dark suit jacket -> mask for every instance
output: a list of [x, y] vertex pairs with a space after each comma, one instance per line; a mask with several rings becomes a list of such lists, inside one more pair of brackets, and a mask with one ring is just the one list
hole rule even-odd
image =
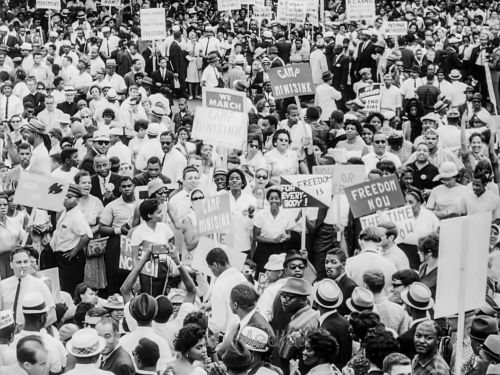
[[399, 352], [406, 355], [408, 358], [412, 359], [416, 354], [414, 343], [414, 337], [417, 325], [421, 322], [416, 322], [418, 323], [413, 324], [411, 328], [407, 331], [398, 337], [397, 340], [400, 346]]
[[167, 68], [165, 72], [165, 77], [163, 78], [161, 74], [161, 70], [159, 69], [155, 71], [151, 74], [151, 78], [153, 82], [152, 92], [153, 91], [156, 93], [160, 92], [160, 89], [164, 87], [168, 88], [171, 91], [166, 95], [169, 99], [173, 98], [172, 93], [175, 87], [174, 84], [174, 76], [172, 72]]
[[57, 104], [57, 108], [63, 112], [70, 115], [70, 116], [74, 116], [78, 111], [78, 109], [76, 101], [74, 101], [71, 103], [64, 101], [64, 102]]
[[336, 55], [332, 57], [331, 64], [331, 69], [330, 69], [334, 76], [333, 78], [332, 85], [335, 89], [339, 91], [344, 90], [347, 86], [347, 82], [349, 74], [349, 58], [343, 54], [339, 56], [341, 57], [336, 56]]
[[102, 201], [104, 205], [115, 199], [121, 195], [119, 188], [119, 183], [121, 176], [115, 173], [111, 172], [110, 171], [111, 175], [109, 181], [111, 183], [115, 186], [113, 192], [114, 198], [110, 200], [104, 200], [101, 192], [99, 180], [98, 175], [91, 176], [91, 189], [90, 194], [96, 197]]
[[124, 348], [120, 346], [119, 348], [112, 352], [110, 356], [101, 364], [100, 369], [111, 372], [116, 375], [131, 375], [135, 374], [134, 365], [130, 356]]
[[[134, 176], [132, 180], [135, 186], [146, 186], [150, 180], [149, 176], [147, 172], [143, 172]], [[166, 184], [171, 182], [171, 180], [167, 177], [160, 173], [158, 177], [159, 178]]]
[[130, 53], [127, 51], [121, 51], [117, 52], [117, 68], [116, 73], [122, 76], [122, 77], [127, 73], [129, 72], [133, 64], [132, 58]]
[[399, 49], [402, 55], [403, 68], [408, 71], [416, 62], [415, 56], [413, 51], [405, 47]]
[[339, 368], [343, 368], [351, 358], [352, 350], [352, 340], [351, 336], [349, 332], [349, 324], [346, 319], [337, 312], [336, 312], [331, 315], [327, 317], [323, 323], [321, 324], [321, 328], [328, 330], [331, 334], [337, 341], [339, 345], [339, 352], [336, 359], [335, 358], [334, 364]]
[[34, 111], [34, 115], [36, 115], [44, 109], [45, 109], [45, 103], [44, 105], [45, 95], [42, 93], [38, 92], [34, 95], [30, 93], [23, 98], [23, 105], [26, 105], [27, 101], [33, 104], [35, 110]]
[[352, 293], [357, 284], [345, 274], [344, 275], [337, 283], [343, 294], [343, 301], [341, 305], [339, 306], [338, 311], [340, 315], [344, 316], [350, 314], [350, 310], [348, 308], [346, 304], [346, 300], [351, 297]]
[[372, 71], [372, 76], [375, 77], [374, 73], [377, 65], [376, 61], [372, 57], [373, 52], [374, 54], [375, 46], [370, 40], [366, 47], [362, 50], [363, 43], [360, 42], [360, 45], [356, 48], [358, 48], [358, 55], [355, 61], [355, 70], [358, 74], [362, 68], [370, 68]]
[[81, 161], [79, 167], [79, 169], [84, 170], [86, 170], [91, 176], [95, 174], [93, 163], [94, 158], [97, 154], [97, 152], [93, 149], [91, 149], [84, 157]]
[[169, 50], [169, 56], [171, 67], [174, 72], [178, 74], [180, 82], [186, 80], [188, 62], [185, 57], [186, 55], [177, 42], [174, 40], [171, 44]]

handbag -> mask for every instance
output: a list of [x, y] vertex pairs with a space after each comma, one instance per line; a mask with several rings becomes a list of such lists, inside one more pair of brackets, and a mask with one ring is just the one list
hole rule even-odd
[[87, 258], [91, 258], [98, 257], [105, 254], [108, 237], [104, 237], [102, 238], [101, 238], [90, 240], [85, 250]]
[[175, 89], [179, 89], [180, 87], [180, 83], [178, 78], [176, 77], [174, 77], [174, 87]]

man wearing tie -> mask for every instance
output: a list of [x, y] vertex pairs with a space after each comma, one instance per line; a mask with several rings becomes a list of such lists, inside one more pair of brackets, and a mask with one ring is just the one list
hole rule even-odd
[[8, 121], [15, 115], [22, 115], [23, 111], [23, 104], [20, 98], [12, 94], [13, 86], [12, 82], [9, 80], [4, 82], [4, 84], [1, 90], [0, 103], [0, 120], [4, 121]]
[[173, 91], [175, 87], [174, 82], [174, 76], [173, 72], [167, 69], [168, 57], [161, 57], [159, 61], [159, 69], [153, 72], [151, 76], [153, 83], [153, 90], [155, 93], [164, 92], [172, 105], [174, 101], [169, 99], [173, 98]]
[[22, 311], [22, 300], [27, 293], [34, 292], [39, 292], [44, 298], [46, 306], [48, 306], [46, 327], [56, 322], [55, 303], [51, 293], [48, 287], [42, 280], [35, 277], [30, 274], [32, 271], [30, 258], [31, 254], [28, 248], [21, 247], [12, 251], [10, 255], [10, 266], [13, 271], [14, 275], [1, 281], [0, 284], [0, 310], [13, 310], [16, 324], [24, 324], [24, 319]]

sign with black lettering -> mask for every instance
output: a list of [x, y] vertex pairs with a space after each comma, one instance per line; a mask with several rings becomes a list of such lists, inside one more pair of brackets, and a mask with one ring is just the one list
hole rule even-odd
[[315, 88], [312, 79], [311, 66], [307, 63], [302, 64], [296, 64], [289, 66], [273, 68], [268, 72], [273, 92], [275, 99], [279, 99], [296, 96], [309, 95], [313, 95], [315, 92]]
[[195, 213], [196, 211], [198, 235], [205, 235], [219, 233], [231, 227], [231, 216], [229, 198], [228, 192], [220, 195], [208, 197], [194, 202]]
[[375, 4], [375, 0], [346, 0], [346, 16], [347, 20], [352, 21], [359, 21], [357, 22], [365, 21], [366, 24], [371, 24], [375, 21], [376, 13]]
[[362, 229], [369, 227], [377, 227], [381, 222], [388, 221], [394, 223], [398, 229], [398, 235], [396, 239], [396, 243], [404, 242], [405, 238], [410, 234], [414, 233], [415, 229], [413, 211], [410, 205], [405, 205], [405, 206], [396, 208], [391, 210], [383, 211], [360, 218], [360, 221]]
[[[119, 268], [126, 270], [132, 270], [134, 266], [139, 260], [140, 250], [140, 246], [131, 246], [131, 240], [125, 236], [122, 235], [120, 239], [120, 251]], [[147, 276], [156, 277], [158, 276], [158, 261], [147, 261], [140, 273]]]
[[403, 206], [405, 202], [398, 179], [395, 175], [389, 176], [344, 188], [350, 207], [355, 218], [369, 215], [378, 211], [395, 208]]
[[245, 94], [237, 91], [223, 88], [212, 88], [204, 87], [202, 94], [202, 101], [203, 105], [207, 107], [223, 109], [232, 111], [239, 112], [247, 113], [249, 111], [244, 108], [245, 104]]
[[347, 186], [351, 186], [363, 182], [365, 179], [365, 170], [364, 165], [349, 165], [338, 164], [334, 165], [327, 165], [313, 166], [313, 174], [326, 174], [332, 176], [332, 194], [335, 195], [340, 194], [344, 194], [344, 188]]
[[289, 175], [281, 177], [281, 182], [282, 200], [283, 208], [322, 207], [329, 207], [331, 200], [331, 188], [332, 190], [331, 176], [325, 175]]

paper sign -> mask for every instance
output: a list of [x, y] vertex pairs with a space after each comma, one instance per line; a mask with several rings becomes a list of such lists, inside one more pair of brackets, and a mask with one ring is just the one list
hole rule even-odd
[[288, 22], [287, 15], [286, 0], [278, 0], [277, 6], [276, 19], [277, 22], [282, 24], [286, 24]]
[[290, 175], [281, 177], [281, 185], [283, 208], [312, 207], [329, 207], [331, 202], [332, 195], [331, 190], [332, 186], [331, 181], [331, 176], [325, 175]]
[[101, 5], [104, 7], [115, 7], [120, 8], [121, 6], [121, 0], [101, 0]]
[[380, 111], [381, 91], [381, 83], [377, 83], [359, 89], [358, 94], [358, 98], [364, 102], [365, 106], [365, 111], [370, 112], [368, 113]]
[[2, 329], [9, 326], [14, 325], [13, 311], [11, 310], [3, 310], [5, 311], [0, 311], [0, 329]]
[[359, 184], [344, 188], [345, 193], [355, 219], [364, 216], [383, 210], [395, 208], [403, 206], [405, 202], [398, 179], [395, 175], [391, 175], [376, 180], [364, 182]]
[[36, 8], [39, 9], [50, 9], [59, 10], [61, 9], [61, 5], [60, 0], [36, 0]]
[[51, 290], [51, 294], [54, 296], [56, 300], [60, 300], [59, 296], [60, 292], [59, 268], [55, 267], [55, 268], [46, 269], [37, 271], [38, 275], [48, 278], [50, 281]]
[[241, 6], [246, 5], [255, 5], [255, 0], [241, 0], [240, 2]]
[[198, 235], [204, 235], [218, 233], [222, 232], [222, 231], [231, 227], [231, 216], [229, 198], [228, 192], [220, 195], [208, 197], [194, 202], [194, 207], [197, 218], [197, 225]]
[[288, 22], [293, 23], [298, 23], [300, 24], [305, 22], [306, 14], [306, 9], [307, 3], [302, 0], [286, 0], [286, 7], [287, 15], [286, 15]]
[[319, 25], [319, 14], [318, 9], [319, 11], [319, 5], [320, 5], [318, 0], [306, 0], [306, 6], [307, 20], [314, 26], [318, 27]]
[[376, 18], [375, 14], [375, 0], [346, 0], [346, 16], [347, 20], [352, 21], [364, 21], [368, 24], [372, 24]]
[[304, 64], [294, 64], [294, 65], [270, 69], [268, 73], [272, 87], [273, 94], [275, 99], [279, 99], [296, 96], [308, 95], [312, 95], [315, 93], [314, 86], [312, 82], [312, 75], [310, 65], [306, 63]]
[[14, 196], [14, 203], [20, 205], [58, 212], [64, 209], [63, 203], [67, 193], [69, 185], [66, 181], [48, 176], [29, 172], [21, 171], [18, 184]]
[[241, 0], [217, 0], [217, 10], [220, 11], [227, 11], [239, 9], [241, 8]]
[[381, 211], [377, 213], [360, 218], [360, 221], [362, 229], [369, 227], [377, 227], [379, 223], [386, 221], [394, 223], [398, 229], [398, 235], [395, 243], [402, 243], [408, 235], [414, 233], [415, 229], [415, 222], [413, 212], [411, 206], [407, 205], [405, 206], [386, 211]]
[[385, 25], [385, 30], [387, 35], [390, 36], [399, 36], [406, 35], [408, 31], [408, 22], [404, 21], [387, 21]]
[[[125, 236], [122, 235], [120, 239], [120, 251], [119, 268], [126, 270], [132, 270], [134, 266], [139, 260], [139, 254], [140, 246], [131, 246], [131, 240]], [[158, 277], [158, 263], [154, 262], [148, 261], [141, 270], [141, 274], [153, 277]]]
[[231, 148], [242, 149], [243, 146], [247, 139], [247, 129], [248, 117], [246, 113], [237, 112], [215, 108], [201, 106], [196, 109], [196, 114], [194, 118], [192, 133], [192, 138], [202, 140], [207, 143], [210, 143]]
[[313, 174], [317, 174], [332, 175], [332, 194], [335, 195], [340, 194], [344, 194], [344, 187], [354, 185], [363, 182], [365, 179], [365, 169], [363, 165], [347, 165], [338, 164], [334, 165], [327, 165], [313, 166]]
[[225, 251], [229, 259], [230, 265], [240, 271], [242, 270], [247, 256], [247, 254], [242, 252], [229, 250], [226, 245], [217, 243], [213, 240], [207, 237], [202, 236], [199, 241], [193, 260], [191, 267], [192, 268], [199, 271], [205, 275], [213, 275], [206, 261], [206, 256], [212, 249], [216, 248], [220, 248]]
[[272, 18], [272, 9], [271, 7], [263, 6], [254, 6], [253, 10], [254, 12], [254, 17], [259, 20], [268, 19], [266, 20], [271, 20]]
[[[487, 278], [491, 216], [491, 212], [483, 212], [477, 214], [449, 219], [441, 221], [439, 235], [439, 251], [436, 296], [436, 303], [434, 311], [434, 318], [450, 316], [459, 312], [460, 307], [459, 298], [463, 297], [463, 311], [475, 309], [485, 304], [485, 294]], [[460, 290], [462, 284], [464, 289]]]
[[99, 238], [90, 240], [87, 246], [87, 256], [91, 257], [91, 256], [99, 254], [103, 254], [103, 250], [106, 248], [108, 237], [102, 237], [104, 238]]
[[247, 113], [248, 111], [245, 107], [245, 101], [246, 95], [243, 93], [228, 89], [220, 88], [204, 88], [202, 95], [202, 101], [203, 105], [207, 107], [216, 108], [233, 111]]
[[145, 41], [152, 40], [162, 40], [166, 38], [166, 29], [165, 8], [150, 8], [148, 9], [141, 9], [140, 12], [141, 38], [141, 40]]

